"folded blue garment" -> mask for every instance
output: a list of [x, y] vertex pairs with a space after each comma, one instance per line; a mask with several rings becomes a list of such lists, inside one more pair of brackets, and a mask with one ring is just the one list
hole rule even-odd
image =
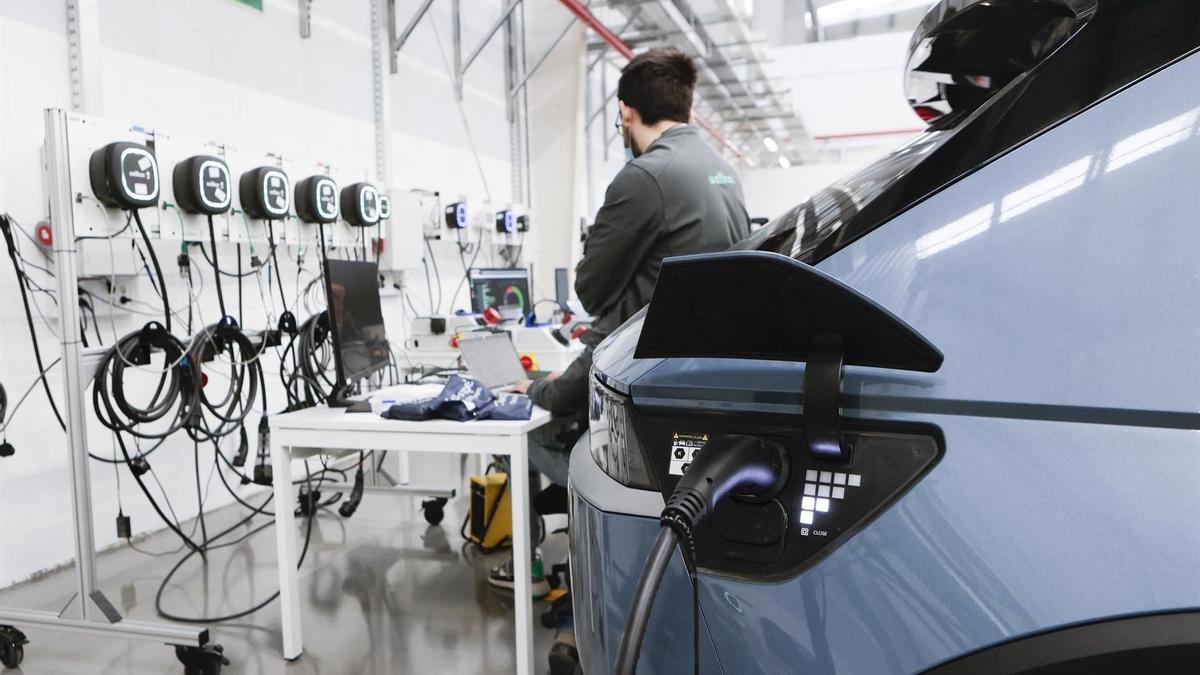
[[474, 379], [451, 375], [441, 393], [430, 399], [391, 406], [382, 416], [389, 419], [413, 421], [439, 418], [460, 421], [468, 421], [472, 419], [527, 420], [531, 417], [532, 404], [528, 397], [520, 394], [505, 394], [498, 398], [486, 387]]
[[529, 397], [521, 394], [509, 393], [497, 397], [493, 402], [478, 413], [477, 419], [512, 420], [530, 420], [533, 404]]

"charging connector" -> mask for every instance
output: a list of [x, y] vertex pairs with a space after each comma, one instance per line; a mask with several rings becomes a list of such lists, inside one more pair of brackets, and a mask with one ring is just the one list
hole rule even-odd
[[130, 517], [119, 511], [116, 521], [117, 538], [128, 540], [132, 537], [131, 521]]
[[355, 476], [354, 483], [349, 498], [339, 506], [339, 514], [345, 518], [349, 518], [355, 513], [361, 502], [364, 489], [364, 473], [360, 464]]
[[244, 424], [239, 427], [239, 443], [238, 450], [232, 462], [232, 466], [240, 468], [245, 465], [248, 455], [249, 446], [247, 433]]
[[253, 482], [258, 485], [273, 486], [273, 473], [269, 454], [270, 442], [270, 433], [268, 417], [262, 416], [258, 428], [258, 445], [256, 462], [253, 472]]
[[777, 495], [787, 483], [790, 463], [782, 445], [758, 437], [742, 435], [715, 436], [700, 450], [668, 500], [659, 520], [662, 528], [636, 587], [619, 645], [614, 672], [618, 675], [634, 675], [655, 596], [677, 543], [682, 543], [690, 561], [694, 546], [694, 533], [724, 496], [731, 495], [748, 501], [765, 501]]

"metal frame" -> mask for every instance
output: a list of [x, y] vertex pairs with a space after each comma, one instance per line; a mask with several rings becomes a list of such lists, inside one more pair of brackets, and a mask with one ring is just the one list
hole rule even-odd
[[[458, 101], [463, 100], [465, 75], [495, 36], [503, 30], [506, 103], [506, 115], [509, 125], [511, 188], [512, 202], [532, 203], [532, 183], [530, 179], [531, 150], [530, 145], [528, 92], [525, 86], [575, 24], [574, 16], [547, 49], [529, 67], [526, 52], [524, 5], [523, 0], [508, 0], [499, 15], [484, 33], [479, 42], [464, 55], [461, 19], [461, 0], [451, 0], [452, 29], [453, 87]], [[391, 74], [398, 72], [398, 54], [432, 6], [434, 0], [423, 0], [399, 34], [395, 32], [396, 19], [395, 0], [386, 0], [385, 19], [387, 24]], [[377, 134], [386, 121], [377, 117]], [[377, 97], [387, 95], [377, 86]]]
[[[79, 305], [73, 302], [59, 302], [58, 307], [68, 449], [68, 462], [71, 485], [78, 607], [81, 615], [77, 618], [65, 616], [66, 608], [60, 613], [12, 608], [0, 608], [0, 621], [20, 626], [33, 625], [43, 628], [152, 641], [174, 645], [204, 647], [209, 641], [208, 630], [170, 624], [124, 620], [97, 586], [92, 504], [86, 429], [84, 391], [95, 368], [84, 368], [84, 353], [80, 336]], [[53, 232], [58, 298], [72, 298], [77, 294], [76, 247], [69, 168], [67, 112], [57, 109], [47, 109], [44, 116], [46, 132], [45, 150], [48, 194]]]
[[[601, 50], [616, 39], [625, 45], [654, 46], [671, 45], [693, 55], [700, 69], [696, 123], [710, 132], [726, 147], [730, 155], [752, 166], [770, 164], [785, 156], [795, 164], [815, 156], [816, 150], [811, 138], [792, 108], [790, 94], [767, 75], [766, 64], [770, 61], [763, 51], [763, 39], [749, 29], [748, 20], [734, 6], [731, 0], [716, 0], [717, 13], [709, 17], [699, 15], [693, 7], [693, 0], [605, 0], [612, 14], [627, 18], [627, 25], [614, 34], [593, 17], [588, 21], [600, 39], [592, 42], [591, 48]], [[781, 148], [778, 156], [761, 142], [767, 137], [773, 137]], [[569, 7], [578, 4], [578, 0], [559, 0]], [[761, 115], [768, 108], [772, 114]]]

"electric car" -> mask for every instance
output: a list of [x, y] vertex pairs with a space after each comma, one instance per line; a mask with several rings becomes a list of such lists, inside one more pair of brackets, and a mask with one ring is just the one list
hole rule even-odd
[[571, 575], [581, 668], [588, 675], [612, 673], [666, 505], [703, 458], [710, 468], [732, 438], [750, 438], [782, 452], [776, 487], [752, 492], [735, 475], [699, 512], [693, 537], [669, 557], [640, 645], [638, 673], [684, 673], [706, 674], [1092, 672], [1120, 666], [1130, 673], [1195, 668], [1200, 647], [1200, 58], [1200, 3], [1190, 0], [944, 0], [932, 8], [913, 37], [907, 79], [911, 105], [931, 124], [914, 142], [778, 217], [729, 252], [667, 260], [650, 304], [597, 349], [591, 386], [591, 432], [571, 460]]

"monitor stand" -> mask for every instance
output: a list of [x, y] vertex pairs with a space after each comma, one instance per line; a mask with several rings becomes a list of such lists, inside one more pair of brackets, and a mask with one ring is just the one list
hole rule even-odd
[[346, 389], [345, 385], [336, 385], [331, 393], [326, 400], [326, 404], [331, 408], [349, 408], [354, 402], [345, 397]]

